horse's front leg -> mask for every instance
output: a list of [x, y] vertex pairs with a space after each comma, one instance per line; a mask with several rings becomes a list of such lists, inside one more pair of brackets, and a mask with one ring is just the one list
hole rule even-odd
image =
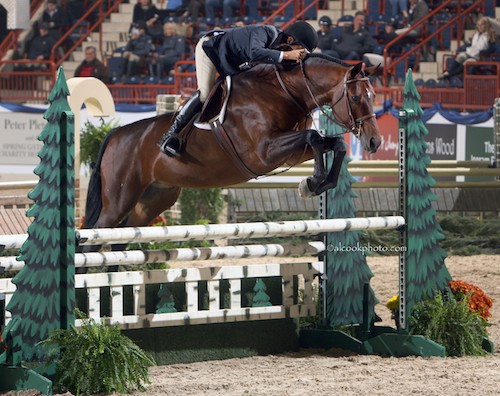
[[[346, 152], [346, 146], [344, 140], [338, 137], [324, 137], [320, 135], [322, 139], [321, 141], [322, 145], [311, 145], [314, 155], [314, 169], [313, 176], [309, 177], [301, 182], [299, 186], [299, 192], [302, 197], [308, 197], [320, 195], [320, 194], [329, 189], [336, 187], [341, 168]], [[323, 158], [323, 154], [330, 151], [334, 151], [334, 161], [328, 175], [326, 175], [326, 170]]]

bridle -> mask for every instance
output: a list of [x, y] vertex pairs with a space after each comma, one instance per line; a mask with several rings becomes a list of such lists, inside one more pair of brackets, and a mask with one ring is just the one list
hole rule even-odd
[[[355, 120], [352, 110], [347, 91], [347, 85], [350, 84], [366, 81], [370, 81], [368, 77], [364, 77], [347, 80], [347, 74], [344, 78], [343, 82], [343, 92], [342, 94], [335, 103], [331, 104], [332, 114], [335, 118], [332, 117], [324, 111], [321, 105], [317, 101], [310, 87], [309, 80], [306, 76], [302, 60], [300, 60], [300, 66], [304, 80], [308, 93], [316, 106], [324, 116], [332, 122], [346, 129], [344, 133], [352, 132], [358, 139], [360, 136], [364, 122], [368, 119], [375, 117], [374, 113], [360, 117]], [[345, 97], [345, 103], [349, 117], [349, 122], [347, 123], [341, 122], [336, 120], [335, 106]], [[297, 107], [298, 107], [309, 117], [310, 113], [305, 110], [293, 96], [287, 88], [282, 79], [277, 68], [275, 68], [276, 75], [281, 87], [284, 91], [291, 99]]]

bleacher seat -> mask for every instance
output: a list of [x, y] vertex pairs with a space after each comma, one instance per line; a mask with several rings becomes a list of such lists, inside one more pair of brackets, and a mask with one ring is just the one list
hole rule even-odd
[[431, 78], [431, 79], [426, 80], [424, 84], [424, 87], [428, 88], [432, 88], [436, 87], [437, 83], [436, 80]]
[[128, 76], [124, 77], [123, 82], [123, 83], [128, 85], [139, 84], [142, 82], [141, 77], [137, 75], [131, 75], [133, 76]]
[[116, 77], [122, 77], [125, 70], [126, 59], [122, 58], [123, 57], [112, 56], [107, 60], [108, 73], [111, 78]]
[[154, 76], [148, 76], [143, 79], [142, 79], [141, 83], [144, 84], [157, 84], [161, 81], [160, 80], [158, 77]]
[[112, 76], [111, 79], [111, 83], [114, 84], [122, 84], [123, 82], [123, 76], [119, 75], [120, 76]]
[[419, 79], [415, 79], [414, 82], [415, 86], [420, 87], [424, 85], [424, 80], [421, 78], [417, 78]]
[[169, 76], [162, 78], [160, 82], [162, 84], [170, 85], [174, 84], [174, 77], [172, 76]]
[[457, 88], [462, 88], [463, 86], [463, 79], [458, 76], [454, 76], [449, 79], [449, 83], [450, 87]]

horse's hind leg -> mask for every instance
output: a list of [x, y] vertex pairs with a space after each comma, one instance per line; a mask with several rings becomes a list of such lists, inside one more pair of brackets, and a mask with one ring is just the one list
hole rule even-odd
[[146, 190], [130, 213], [124, 226], [144, 226], [148, 225], [160, 214], [167, 209], [173, 206], [180, 194], [181, 188], [177, 187], [163, 187], [159, 185], [152, 185], [146, 189]]

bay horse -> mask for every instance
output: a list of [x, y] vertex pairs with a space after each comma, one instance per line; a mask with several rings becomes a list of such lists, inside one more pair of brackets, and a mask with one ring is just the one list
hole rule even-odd
[[[162, 154], [156, 144], [172, 122], [173, 114], [168, 113], [120, 127], [108, 134], [101, 148], [96, 166], [90, 180], [87, 199], [85, 228], [97, 228], [121, 226], [144, 226], [175, 203], [183, 187], [196, 188], [207, 188], [228, 186], [244, 182], [257, 175], [264, 175], [285, 164], [294, 165], [314, 158], [314, 172], [301, 186], [303, 194], [315, 195], [335, 186], [345, 150], [343, 140], [335, 137], [324, 136], [314, 129], [304, 129], [312, 111], [321, 106], [330, 105], [336, 122], [359, 137], [363, 148], [374, 153], [380, 144], [381, 138], [373, 110], [374, 90], [368, 78], [373, 69], [362, 70], [362, 63], [353, 66], [322, 54], [311, 54], [298, 64], [288, 67], [261, 64], [232, 78], [232, 88], [223, 127], [231, 149], [224, 148], [211, 131], [199, 129], [191, 123], [186, 128], [191, 129], [184, 140], [181, 156], [172, 158]], [[323, 153], [332, 150], [337, 153], [332, 169], [328, 173], [323, 162]]]

